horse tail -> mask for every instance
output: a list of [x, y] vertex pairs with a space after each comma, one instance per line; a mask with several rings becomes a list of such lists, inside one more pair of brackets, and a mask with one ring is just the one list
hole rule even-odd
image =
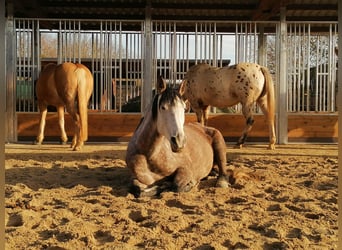
[[272, 77], [269, 71], [266, 67], [261, 67], [261, 70], [265, 78], [265, 92], [267, 95], [267, 105], [269, 116], [270, 121], [274, 122], [275, 108], [275, 101], [274, 86]]
[[82, 140], [83, 141], [87, 141], [88, 137], [88, 102], [93, 90], [93, 79], [92, 75], [88, 69], [84, 66], [80, 64], [75, 64], [77, 65], [77, 69], [75, 71], [76, 76], [77, 80], [77, 89], [78, 107], [80, 118], [80, 136]]

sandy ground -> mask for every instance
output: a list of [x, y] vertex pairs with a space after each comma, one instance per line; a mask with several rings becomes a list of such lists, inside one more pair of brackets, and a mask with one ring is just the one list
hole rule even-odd
[[6, 184], [5, 189], [6, 249], [179, 249], [320, 249], [337, 249], [337, 217], [338, 213], [337, 198], [338, 172], [337, 145], [292, 145], [280, 146], [274, 151], [267, 150], [265, 145], [249, 145], [241, 150], [228, 145], [227, 149], [228, 163], [231, 168], [258, 176], [258, 179], [241, 179], [234, 185], [226, 189], [214, 187], [215, 179], [211, 177], [204, 181], [195, 189], [188, 193], [165, 192], [158, 198], [135, 198], [128, 193], [129, 173], [125, 166], [124, 159], [126, 144], [86, 144], [82, 152], [73, 152], [66, 146], [50, 144], [40, 146], [25, 144], [8, 144], [6, 148]]

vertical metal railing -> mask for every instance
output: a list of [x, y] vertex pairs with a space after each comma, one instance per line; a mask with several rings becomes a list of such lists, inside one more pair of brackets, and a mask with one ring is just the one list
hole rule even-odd
[[[44, 29], [38, 20], [15, 19], [16, 35], [16, 110], [23, 112], [37, 112], [37, 106], [34, 100], [34, 83], [42, 66], [48, 62], [60, 63], [66, 61], [85, 63], [94, 74], [95, 84], [94, 92], [90, 104], [91, 109], [102, 112], [123, 112], [122, 107], [141, 95], [141, 88], [143, 84], [144, 48], [144, 21], [86, 20], [44, 20], [44, 23], [57, 23], [54, 29]], [[178, 84], [192, 65], [203, 62], [220, 67], [239, 62], [246, 61], [266, 64], [274, 76], [277, 74], [276, 60], [277, 54], [276, 47], [277, 31], [269, 32], [265, 27], [266, 23], [256, 22], [222, 22], [216, 21], [190, 22], [157, 20], [152, 22], [152, 73], [154, 78], [159, 74], [163, 75], [170, 84]], [[337, 42], [337, 23], [323, 23], [326, 27], [325, 31], [317, 30], [317, 23], [303, 23], [287, 22], [287, 66], [287, 111], [292, 112], [336, 112], [336, 70], [337, 56], [334, 52]], [[85, 22], [92, 22], [92, 30], [83, 30]], [[229, 32], [221, 28], [228, 24], [233, 27]], [[273, 24], [267, 23], [268, 27], [272, 26], [275, 31], [277, 23]], [[231, 110], [239, 113], [238, 106]]]
[[337, 24], [331, 23], [321, 23], [319, 27], [326, 26], [324, 32], [317, 30], [317, 23], [294, 23], [288, 22], [288, 38], [287, 42], [288, 52], [288, 92], [287, 96], [288, 104], [287, 108], [289, 112], [307, 112], [311, 111], [322, 112], [332, 112], [336, 111], [336, 71], [337, 55], [334, 54], [334, 50], [337, 45]]
[[38, 55], [38, 51], [39, 42], [37, 34], [37, 30], [39, 30], [39, 22], [34, 20], [21, 20], [16, 23], [16, 50], [17, 54], [15, 62], [16, 74], [16, 110], [18, 111], [31, 112], [37, 110], [36, 104], [33, 100], [34, 93], [35, 91], [34, 87], [34, 83], [37, 77], [38, 71], [37, 69], [39, 64]]
[[[37, 78], [42, 66], [50, 62], [58, 63], [67, 62], [82, 63], [89, 67], [94, 76], [94, 91], [90, 103], [90, 108], [103, 112], [121, 112], [121, 107], [129, 100], [141, 94], [142, 76], [143, 21], [114, 21], [60, 20], [56, 21], [50, 20], [44, 20], [44, 24], [50, 21], [57, 24], [54, 29], [39, 28], [39, 20], [33, 20], [15, 19], [16, 31], [16, 73], [17, 85], [16, 98], [17, 102], [16, 107], [17, 111], [26, 112], [37, 111], [34, 93], [34, 82]], [[94, 29], [90, 30], [82, 30], [83, 22], [92, 22]]]
[[228, 36], [228, 34], [217, 32], [216, 26], [216, 22], [187, 22], [186, 27], [186, 31], [184, 31], [185, 22], [175, 21], [171, 22], [163, 21], [155, 21], [153, 24], [153, 45], [154, 43], [153, 59], [156, 70], [155, 74], [160, 73], [164, 75], [164, 77], [168, 79], [171, 84], [176, 84], [180, 82], [189, 68], [191, 66], [198, 63], [207, 63], [216, 66], [228, 65], [231, 59], [232, 58], [224, 57], [223, 48], [224, 37]]

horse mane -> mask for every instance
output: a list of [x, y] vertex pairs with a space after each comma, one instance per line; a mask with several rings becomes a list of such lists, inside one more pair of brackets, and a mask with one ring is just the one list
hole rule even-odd
[[[179, 92], [175, 89], [170, 87], [167, 87], [163, 92], [158, 94], [154, 96], [152, 107], [152, 116], [153, 120], [157, 120], [158, 110], [162, 104], [167, 102], [174, 106], [175, 102], [175, 101], [177, 97], [181, 99], [182, 99]], [[159, 106], [158, 103], [158, 98], [159, 100]], [[160, 95], [160, 99], [159, 97]]]

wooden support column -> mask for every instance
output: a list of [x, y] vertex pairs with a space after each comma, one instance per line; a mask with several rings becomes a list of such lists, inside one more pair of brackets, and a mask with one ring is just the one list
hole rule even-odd
[[[338, 135], [339, 133], [338, 140], [339, 149], [338, 152], [338, 160], [339, 158], [338, 165], [338, 188], [339, 192], [338, 197], [338, 205], [340, 209], [342, 206], [342, 195], [340, 191], [342, 188], [342, 135], [342, 114], [341, 116], [342, 108], [342, 61], [341, 59], [342, 57], [340, 52], [338, 59], [338, 94], [337, 101], [338, 99]], [[341, 52], [342, 48], [342, 5], [341, 1], [339, 1], [338, 6], [338, 47]], [[338, 227], [341, 233], [342, 225], [342, 214], [340, 211], [338, 214]], [[342, 244], [341, 237], [338, 243], [338, 249], [342, 249]]]
[[266, 37], [264, 33], [264, 24], [259, 24], [259, 28], [258, 45], [258, 64], [265, 66], [267, 66], [266, 63], [267, 52], [266, 49]]
[[144, 113], [147, 107], [151, 101], [152, 99], [152, 78], [153, 80], [152, 74], [153, 70], [152, 59], [152, 32], [151, 9], [151, 2], [152, 1], [148, 0], [146, 4], [145, 17], [145, 28], [144, 33], [145, 31], [144, 38], [145, 36], [144, 57], [143, 71], [144, 75], [143, 77], [142, 94], [142, 100], [141, 105], [142, 113]]
[[6, 118], [5, 131], [6, 142], [17, 142], [17, 129], [16, 106], [16, 80], [15, 67], [16, 49], [14, 41], [15, 41], [15, 30], [13, 17], [12, 4], [7, 8], [8, 12], [8, 15], [6, 23], [6, 35], [5, 33], [6, 41], [6, 57], [5, 55], [6, 61], [6, 85], [4, 89], [6, 94], [6, 106], [5, 104], [6, 110]]
[[287, 102], [287, 55], [286, 51], [287, 47], [287, 35], [286, 12], [286, 8], [281, 6], [280, 13], [280, 26], [279, 33], [280, 33], [278, 38], [279, 42], [279, 49], [280, 53], [278, 63], [277, 61], [279, 74], [278, 84], [276, 84], [276, 94], [277, 112], [276, 110], [277, 116], [277, 138], [279, 144], [284, 144], [288, 143], [288, 125]]
[[[6, 91], [0, 91], [0, 191], [0, 237], [0, 249], [5, 249], [5, 188], [5, 132], [6, 112], [5, 114], [6, 96]], [[0, 40], [1, 38], [0, 45], [0, 81], [1, 89], [4, 90], [6, 89], [6, 74], [5, 76], [6, 70], [6, 47], [5, 40], [6, 34], [5, 29], [6, 25], [5, 10], [6, 8], [5, 1], [1, 1], [0, 6]], [[9, 5], [14, 3], [6, 3]]]

